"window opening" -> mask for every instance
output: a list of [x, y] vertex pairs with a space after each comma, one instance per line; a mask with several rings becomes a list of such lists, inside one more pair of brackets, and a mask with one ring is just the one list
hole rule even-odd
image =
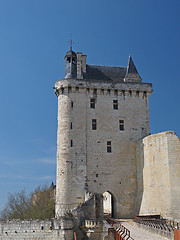
[[73, 147], [73, 140], [71, 140], [71, 147]]
[[120, 131], [124, 131], [124, 120], [119, 120], [119, 127]]
[[96, 130], [97, 128], [97, 123], [96, 119], [92, 119], [92, 130]]
[[72, 130], [72, 123], [71, 121], [70, 127]]
[[72, 89], [69, 85], [68, 89], [68, 93], [71, 93], [72, 91]]
[[117, 96], [118, 94], [118, 90], [116, 90], [118, 89], [114, 90], [114, 95]]
[[90, 101], [90, 108], [94, 108], [95, 110], [95, 98], [91, 98]]
[[110, 96], [110, 89], [107, 89], [107, 92]]
[[74, 105], [72, 101], [71, 102], [71, 108], [73, 108], [73, 104]]
[[113, 100], [113, 109], [117, 110], [118, 108], [118, 100]]
[[97, 89], [95, 87], [94, 92], [94, 94], [97, 94]]
[[101, 94], [104, 95], [104, 89], [101, 89]]
[[107, 152], [110, 152], [108, 153], [112, 152], [111, 141], [107, 141]]

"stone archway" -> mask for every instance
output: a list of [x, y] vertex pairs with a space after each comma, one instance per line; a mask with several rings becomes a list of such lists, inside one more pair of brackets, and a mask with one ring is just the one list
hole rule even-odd
[[113, 203], [113, 195], [108, 191], [107, 191], [103, 193], [103, 208], [104, 216], [107, 217], [113, 217], [114, 214], [113, 213], [114, 208]]

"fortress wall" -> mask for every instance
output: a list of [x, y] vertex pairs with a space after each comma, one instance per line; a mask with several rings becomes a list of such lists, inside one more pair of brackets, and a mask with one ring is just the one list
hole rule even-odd
[[178, 221], [180, 221], [180, 140], [176, 135], [174, 132], [168, 132], [168, 137], [167, 141], [168, 145], [168, 159], [169, 163], [170, 181], [170, 194], [171, 206], [171, 210], [170, 214], [172, 218]]
[[[96, 99], [96, 109], [89, 109], [89, 98], [94, 97], [91, 91], [87, 98], [88, 105], [87, 106], [87, 180], [88, 190], [91, 192], [103, 193], [107, 191], [112, 194], [113, 209], [114, 217], [130, 217], [134, 216], [134, 206], [136, 194], [136, 148], [135, 141], [140, 138], [142, 138], [142, 134], [149, 135], [148, 97], [143, 99], [143, 93], [137, 98], [135, 90], [130, 97], [129, 91], [125, 91], [125, 96], [119, 91], [117, 96], [114, 95], [114, 91], [112, 88], [110, 95], [105, 89], [104, 94], [97, 94]], [[92, 119], [97, 119], [97, 130], [91, 130], [91, 123]], [[120, 131], [119, 126], [119, 120], [124, 119], [124, 131]], [[107, 153], [107, 141], [111, 141], [112, 151], [111, 153]], [[118, 110], [113, 110], [113, 100], [118, 99]], [[141, 132], [144, 127], [145, 133]], [[100, 85], [103, 89], [103, 84]]]
[[[64, 240], [66, 239], [73, 240], [73, 231], [69, 229], [72, 228], [71, 220], [70, 222], [62, 220], [58, 221], [54, 219], [55, 220], [35, 220], [27, 221], [13, 220], [5, 222], [0, 222], [0, 240], [34, 240], [38, 239], [45, 240], [43, 239], [52, 240]], [[67, 238], [63, 237], [66, 235]]]
[[[64, 214], [68, 209], [72, 209], [82, 202], [86, 191], [93, 193], [101, 193], [108, 192], [112, 194], [113, 212], [115, 217], [130, 217], [134, 216], [134, 212], [137, 186], [136, 181], [136, 141], [149, 134], [149, 106], [148, 99], [152, 90], [151, 85], [145, 84], [120, 83], [116, 84], [112, 88], [111, 84], [102, 82], [101, 83], [71, 80], [62, 80], [56, 83], [56, 90], [58, 98], [58, 119], [57, 164], [57, 179], [56, 212], [56, 217], [61, 216], [63, 208]], [[92, 130], [92, 119], [96, 119], [97, 126], [96, 130]], [[124, 131], [120, 131], [119, 120], [124, 120]], [[91, 98], [95, 98], [95, 108], [90, 108], [90, 102]], [[111, 152], [107, 152], [107, 141], [111, 141]], [[113, 109], [113, 100], [118, 101], [118, 109]], [[69, 142], [73, 138], [73, 147], [70, 147]], [[73, 109], [69, 108], [72, 100], [74, 104]], [[73, 125], [72, 129], [69, 128], [71, 120]], [[67, 92], [70, 85], [71, 87], [71, 92]]]
[[79, 93], [82, 90], [78, 90], [78, 95], [75, 90], [77, 89], [73, 88], [71, 93], [68, 93], [66, 88], [64, 91], [64, 93], [59, 95], [58, 100], [58, 122], [57, 145], [57, 176], [56, 199], [56, 217], [63, 216], [66, 212], [84, 202], [85, 198], [85, 192], [86, 170], [86, 134], [86, 103], [85, 95]]
[[146, 137], [141, 141], [139, 143], [137, 147], [137, 184], [138, 190], [137, 195], [137, 205], [139, 204], [140, 208], [139, 213], [140, 215], [153, 214], [159, 214], [166, 218], [174, 218], [178, 217], [179, 212], [180, 208], [179, 200], [180, 192], [179, 184], [180, 180], [180, 143], [178, 138], [174, 132], [169, 131], [156, 134]]

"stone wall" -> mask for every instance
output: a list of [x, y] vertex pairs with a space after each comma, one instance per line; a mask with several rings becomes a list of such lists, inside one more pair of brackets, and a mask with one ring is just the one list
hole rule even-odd
[[[61, 216], [85, 201], [85, 192], [104, 194], [104, 192], [109, 192], [112, 196], [112, 202], [113, 216], [118, 217], [130, 217], [134, 216], [135, 201], [136, 195], [136, 141], [150, 134], [149, 119], [149, 105], [148, 98], [152, 91], [152, 84], [140, 83], [117, 83], [112, 86], [112, 83], [100, 82], [94, 82], [83, 80], [63, 79], [55, 83], [55, 87], [58, 98], [58, 123], [57, 146], [57, 181], [56, 204], [56, 217]], [[92, 119], [96, 119], [96, 130], [92, 130]], [[107, 152], [107, 141], [111, 141], [111, 152]], [[124, 130], [120, 130], [119, 121], [124, 120]], [[91, 98], [95, 99], [95, 108], [90, 107]], [[118, 103], [118, 109], [113, 109], [113, 102], [115, 99]]]
[[180, 184], [179, 186], [180, 178], [180, 140], [173, 131], [169, 131], [156, 134], [146, 137], [141, 141], [139, 143], [137, 147], [137, 189], [138, 187], [137, 196], [137, 206], [139, 206], [139, 215], [155, 214], [159, 214], [166, 218], [170, 218], [179, 221], [180, 217]]
[[66, 219], [57, 220], [54, 219], [50, 220], [37, 220], [25, 221], [15, 220], [4, 222], [0, 222], [0, 239], [3, 240], [25, 240], [25, 239], [29, 240], [34, 239], [32, 240], [40, 239], [45, 240], [43, 239], [52, 240], [63, 240], [67, 239], [69, 240], [73, 240], [73, 236], [72, 223], [71, 219]]

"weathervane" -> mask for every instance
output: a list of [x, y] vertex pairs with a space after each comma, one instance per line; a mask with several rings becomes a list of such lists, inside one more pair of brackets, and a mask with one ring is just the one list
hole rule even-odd
[[70, 45], [70, 50], [72, 50], [72, 40], [71, 38], [68, 42]]
[[70, 50], [72, 50], [72, 46], [73, 42], [72, 39], [72, 35], [71, 33], [71, 37], [69, 41], [68, 42], [70, 45]]

